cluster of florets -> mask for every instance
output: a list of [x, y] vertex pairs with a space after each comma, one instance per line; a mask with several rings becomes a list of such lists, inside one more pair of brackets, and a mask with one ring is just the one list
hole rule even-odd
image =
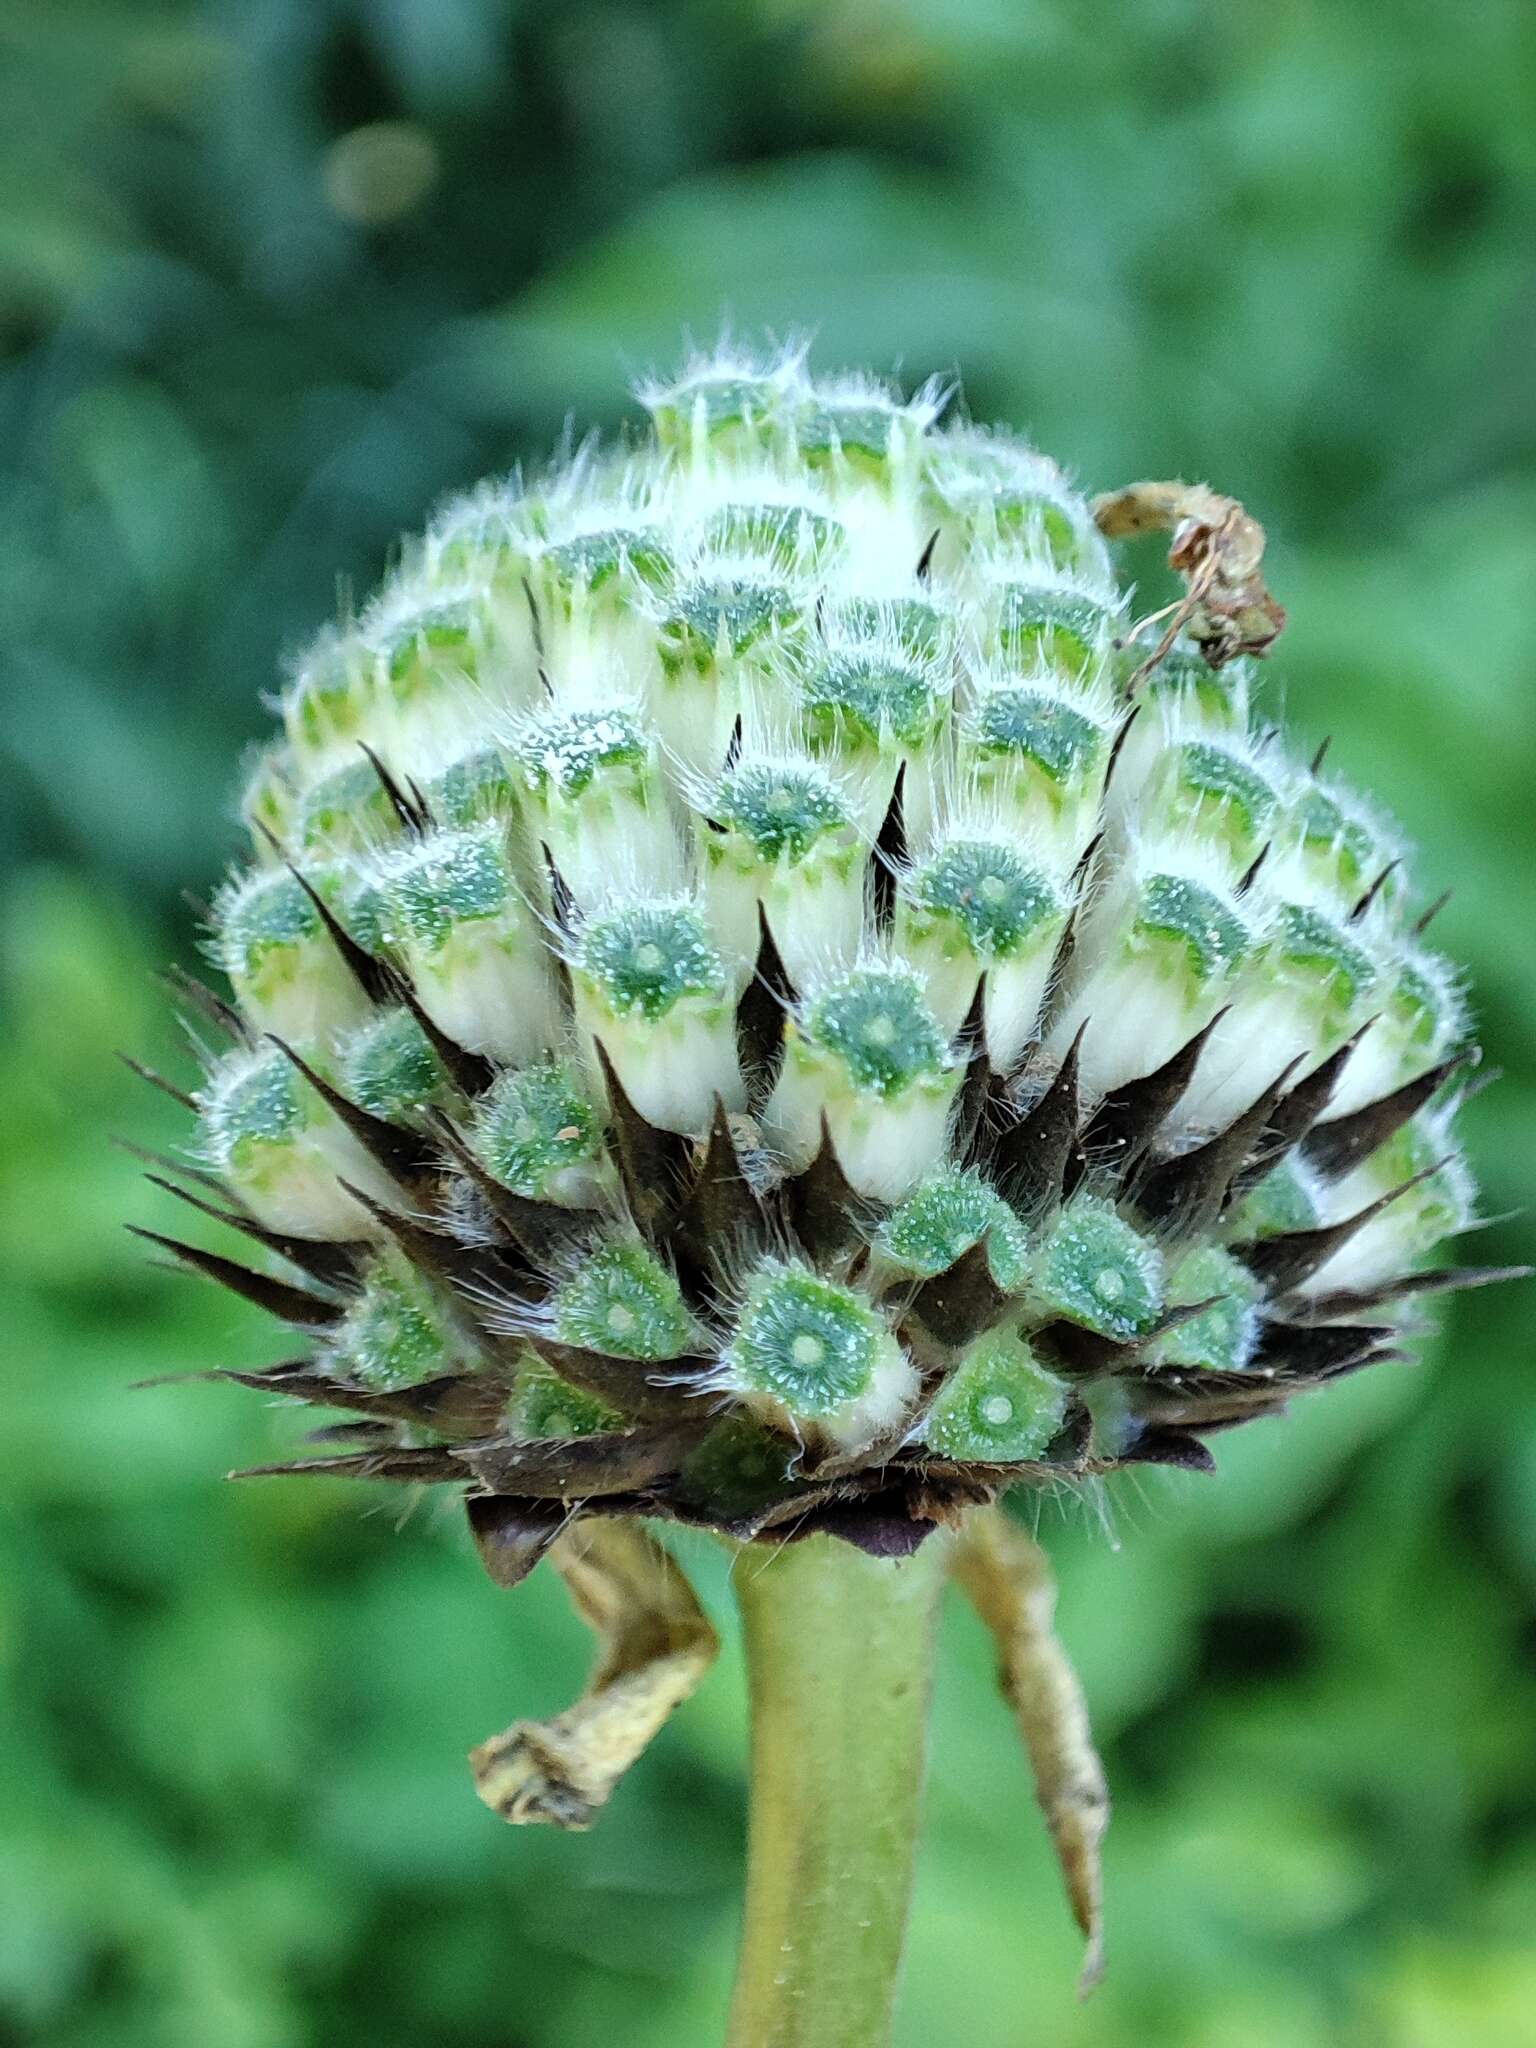
[[282, 699], [285, 736], [258, 761], [245, 799], [255, 861], [219, 894], [209, 943], [234, 999], [202, 998], [234, 1040], [198, 1089], [202, 1158], [232, 1223], [273, 1255], [260, 1269], [187, 1252], [313, 1335], [312, 1355], [257, 1379], [361, 1417], [359, 1444], [307, 1468], [465, 1482], [479, 1527], [547, 1532], [570, 1507], [698, 1520], [743, 1533], [821, 1526], [896, 1547], [999, 1488], [1150, 1459], [1201, 1463], [1200, 1430], [1274, 1409], [1292, 1391], [1394, 1349], [1422, 1255], [1469, 1220], [1471, 1192], [1448, 1128], [1467, 1027], [1454, 973], [1421, 943], [1403, 845], [1381, 818], [1252, 715], [1246, 662], [1214, 668], [1182, 642], [1149, 670], [1089, 506], [1042, 455], [863, 377], [820, 383], [793, 356], [711, 360], [641, 392], [650, 434], [449, 505], [357, 623], [329, 633], [298, 662]]

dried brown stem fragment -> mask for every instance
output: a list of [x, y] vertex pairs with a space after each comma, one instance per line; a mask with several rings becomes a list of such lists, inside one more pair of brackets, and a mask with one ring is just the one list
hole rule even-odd
[[1057, 1587], [1041, 1546], [998, 1508], [985, 1508], [970, 1515], [954, 1551], [953, 1573], [998, 1645], [1000, 1686], [1015, 1712], [1034, 1775], [1038, 1797], [1054, 1843], [1073, 1914], [1087, 1941], [1078, 1990], [1085, 1996], [1098, 1981], [1103, 1969], [1102, 1879], [1100, 1849], [1110, 1812], [1106, 1777], [1093, 1742], [1082, 1688], [1053, 1627]]
[[598, 1637], [600, 1656], [586, 1690], [574, 1706], [544, 1722], [517, 1722], [470, 1753], [477, 1791], [486, 1804], [513, 1824], [543, 1823], [575, 1831], [589, 1827], [624, 1773], [637, 1760], [677, 1706], [693, 1692], [718, 1654], [718, 1640], [683, 1573], [665, 1549], [636, 1520], [583, 1521], [565, 1530], [549, 1551], [579, 1614]]
[[1167, 619], [1162, 637], [1129, 681], [1131, 696], [1166, 655], [1186, 628], [1212, 668], [1219, 668], [1241, 655], [1265, 655], [1285, 625], [1286, 613], [1270, 594], [1262, 576], [1265, 530], [1237, 500], [1216, 492], [1207, 485], [1170, 481], [1141, 481], [1093, 500], [1094, 518], [1106, 539], [1117, 540], [1151, 532], [1171, 532], [1169, 565], [1185, 582], [1185, 598], [1158, 617]]

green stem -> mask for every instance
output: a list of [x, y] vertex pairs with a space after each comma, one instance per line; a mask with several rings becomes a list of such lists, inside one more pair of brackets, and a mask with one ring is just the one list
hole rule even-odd
[[744, 1620], [751, 1709], [751, 1804], [745, 1924], [727, 2048], [881, 2048], [887, 2043], [909, 1905], [921, 1794], [936, 1612], [948, 1560], [946, 1538], [935, 1535], [909, 1562], [875, 1560], [829, 1537], [817, 1536], [771, 1551], [749, 1545], [736, 1558], [735, 1585]]

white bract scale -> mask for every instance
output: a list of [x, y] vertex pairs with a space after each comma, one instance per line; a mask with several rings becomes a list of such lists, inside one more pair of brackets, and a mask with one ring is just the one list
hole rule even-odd
[[844, 1175], [857, 1191], [885, 1201], [899, 1201], [944, 1153], [948, 1115], [961, 1074], [916, 975], [904, 967], [866, 963], [814, 990], [798, 1015], [789, 1020], [782, 1067], [763, 1116], [764, 1138], [796, 1172], [809, 1164], [821, 1145], [823, 1117]]
[[1268, 844], [1280, 807], [1280, 796], [1250, 747], [1231, 739], [1181, 738], [1166, 746], [1135, 795], [1120, 784], [1118, 769], [1108, 795], [1107, 822], [1113, 843], [1132, 843], [1141, 838], [1169, 841], [1184, 837], [1198, 841], [1203, 857], [1217, 864], [1231, 888], [1238, 885]]
[[[1248, 738], [1250, 678], [1249, 664], [1240, 660], [1213, 671], [1197, 653], [1177, 645], [1140, 684], [1135, 703], [1135, 715], [1120, 746], [1113, 783], [1115, 805], [1132, 804], [1167, 750], [1194, 741], [1244, 746]], [[1127, 649], [1125, 659], [1144, 659], [1146, 650]]]
[[847, 1451], [859, 1450], [895, 1428], [912, 1407], [919, 1386], [917, 1371], [870, 1298], [858, 1291], [826, 1279], [800, 1263], [769, 1262], [748, 1278], [743, 1306], [732, 1341], [721, 1355], [716, 1385], [736, 1395], [747, 1409], [809, 1444]]
[[595, 1085], [602, 1086], [595, 1046], [600, 1041], [633, 1105], [653, 1124], [682, 1133], [706, 1128], [718, 1097], [730, 1111], [745, 1108], [746, 1096], [735, 1042], [735, 987], [700, 906], [690, 898], [660, 898], [616, 905], [587, 920], [575, 937], [569, 956], [577, 1023]]
[[[228, 977], [244, 1013], [258, 1028], [304, 1044], [327, 1041], [366, 1019], [370, 1007], [365, 994], [338, 951], [311, 896], [289, 870], [274, 868], [257, 872], [221, 891], [214, 906], [213, 955]], [[328, 866], [314, 870], [310, 883], [340, 912], [349, 877], [344, 869]]]
[[1343, 1222], [1386, 1194], [1394, 1198], [1300, 1286], [1300, 1292], [1313, 1298], [1341, 1290], [1369, 1290], [1410, 1269], [1441, 1240], [1467, 1227], [1473, 1218], [1475, 1194], [1470, 1175], [1451, 1132], [1451, 1109], [1423, 1111], [1351, 1173], [1326, 1189], [1321, 1204], [1323, 1222]]
[[926, 504], [940, 533], [934, 567], [955, 578], [966, 577], [978, 555], [1012, 554], [1036, 574], [1067, 573], [1101, 596], [1115, 598], [1113, 570], [1105, 544], [1083, 500], [1054, 461], [1008, 435], [977, 426], [961, 426], [930, 445], [924, 481]]
[[[1256, 928], [1253, 948], [1231, 994], [1231, 1009], [1212, 1034], [1185, 1102], [1186, 1113], [1199, 1122], [1221, 1125], [1250, 1105], [1289, 1062], [1302, 1060], [1297, 1077], [1316, 1066], [1377, 1012], [1381, 975], [1352, 928], [1316, 905], [1267, 900], [1257, 891], [1251, 906]], [[1345, 1080], [1376, 1029], [1374, 1024], [1345, 1068]], [[1341, 1091], [1336, 1091], [1329, 1114], [1337, 1113]]]
[[869, 846], [855, 827], [849, 798], [839, 783], [809, 756], [778, 755], [744, 760], [698, 794], [698, 848], [712, 928], [741, 988], [754, 970], [760, 949], [761, 917], [765, 916], [791, 981], [798, 987], [852, 963], [861, 949]]
[[1459, 978], [1452, 964], [1396, 937], [1388, 929], [1376, 928], [1365, 939], [1377, 973], [1369, 1008], [1375, 1020], [1348, 1062], [1328, 1109], [1330, 1116], [1347, 1114], [1434, 1067], [1467, 1041], [1469, 1019]]
[[374, 1237], [378, 1227], [370, 1215], [340, 1184], [341, 1178], [384, 1204], [398, 1204], [399, 1191], [276, 1047], [234, 1055], [215, 1067], [199, 1096], [201, 1147], [208, 1162], [262, 1225], [274, 1231], [307, 1239], [344, 1241]]
[[[1229, 999], [1251, 943], [1249, 927], [1211, 864], [1200, 864], [1178, 849], [1148, 848], [1117, 871], [1082, 916], [1067, 982], [1047, 1040], [1047, 1049], [1061, 1057], [1085, 1025], [1080, 1054], [1080, 1082], [1089, 1097], [1101, 1095], [1154, 1071], [1188, 1042]], [[1260, 1072], [1252, 1082], [1255, 1096], [1273, 1075]]]
[[681, 888], [686, 878], [685, 853], [674, 821], [654, 730], [639, 706], [618, 702], [569, 710], [556, 707], [529, 720], [517, 733], [515, 744], [526, 787], [532, 834], [542, 841], [580, 908], [587, 911], [621, 884], [649, 894]]
[[528, 1058], [553, 1043], [558, 1026], [546, 936], [540, 921], [515, 885], [503, 827], [494, 820], [479, 826], [431, 832], [402, 849], [383, 869], [389, 937], [407, 969], [423, 1007], [445, 1034], [471, 1051], [513, 1060]]
[[283, 719], [298, 774], [310, 780], [357, 760], [360, 740], [371, 738], [378, 728], [380, 707], [376, 689], [377, 664], [373, 651], [355, 630], [331, 630], [320, 635], [296, 664], [282, 698]]

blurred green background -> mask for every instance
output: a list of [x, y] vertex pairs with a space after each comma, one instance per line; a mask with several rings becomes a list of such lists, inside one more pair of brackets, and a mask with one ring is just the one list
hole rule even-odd
[[[437, 497], [582, 423], [620, 418], [626, 375], [675, 355], [680, 330], [817, 328], [820, 360], [963, 374], [974, 410], [1024, 426], [1098, 488], [1144, 474], [1208, 475], [1261, 513], [1292, 624], [1267, 677], [1271, 700], [1411, 826], [1426, 888], [1456, 885], [1438, 936], [1471, 965], [1486, 1045], [1507, 1076], [1468, 1117], [1489, 1217], [1519, 1211], [1536, 1147], [1536, 731], [1530, 576], [1535, 525], [1536, 16], [1525, 0], [1297, 0], [712, 0], [13, 0], [0, 27], [0, 603], [4, 1023], [0, 1254], [6, 1357], [0, 1429], [0, 2041], [76, 2048], [708, 2047], [721, 2030], [743, 1831], [741, 1682], [730, 1657], [585, 1838], [507, 1832], [471, 1796], [463, 1752], [512, 1716], [563, 1705], [587, 1657], [551, 1574], [509, 1597], [482, 1579], [451, 1516], [317, 1484], [220, 1485], [220, 1472], [292, 1442], [296, 1423], [227, 1388], [128, 1389], [145, 1374], [274, 1357], [259, 1320], [148, 1267], [118, 1225], [170, 1219], [107, 1134], [175, 1145], [176, 1117], [113, 1065], [114, 1045], [190, 1074], [151, 971], [193, 945], [180, 885], [205, 888], [235, 845], [228, 798], [281, 651], [368, 583]], [[1086, 2011], [1072, 2002], [1075, 1947], [979, 1628], [950, 1616], [902, 2042], [1029, 2048], [1528, 2048], [1536, 2029], [1536, 1447], [1528, 1289], [1461, 1298], [1421, 1366], [1383, 1369], [1220, 1446], [1220, 1480], [1155, 1479], [1043, 1519], [1119, 1802], [1108, 1858], [1112, 1972]], [[1477, 1239], [1475, 1258], [1520, 1257], [1530, 1238], [1517, 1214]], [[700, 1553], [701, 1578], [728, 1625], [721, 1567]]]

